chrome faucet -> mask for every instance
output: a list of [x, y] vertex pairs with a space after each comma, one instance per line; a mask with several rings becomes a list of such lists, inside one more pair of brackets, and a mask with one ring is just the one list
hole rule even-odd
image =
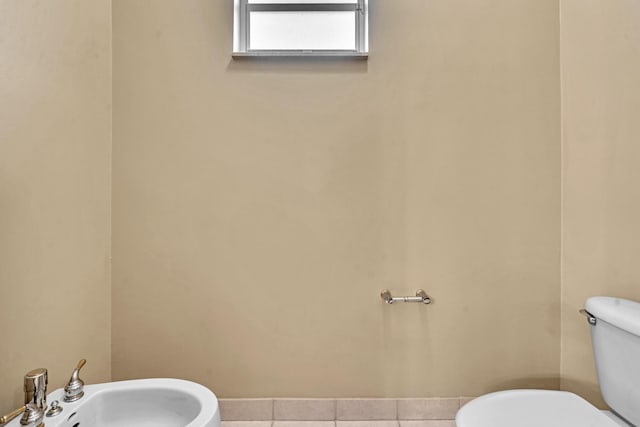
[[24, 378], [24, 393], [25, 409], [21, 421], [21, 425], [26, 426], [41, 426], [42, 424], [45, 412], [47, 406], [46, 401], [46, 396], [48, 381], [48, 369], [40, 368], [31, 371], [26, 374]]
[[[48, 381], [48, 369], [40, 368], [28, 372], [24, 377], [24, 405], [8, 414], [0, 417], [0, 426], [7, 424], [13, 419], [22, 414], [20, 425], [27, 427], [44, 427], [44, 422], [45, 412], [47, 408], [46, 398]], [[81, 359], [73, 372], [69, 381], [64, 388], [64, 400], [68, 402], [73, 402], [78, 400], [83, 397], [84, 393], [83, 388], [85, 383], [79, 377], [79, 371], [86, 363], [86, 359]], [[46, 414], [48, 417], [58, 415], [62, 410], [57, 401], [53, 401], [51, 409]]]
[[46, 395], [48, 380], [48, 373], [46, 369], [40, 368], [28, 372], [24, 377], [24, 401], [25, 405], [10, 413], [0, 418], [0, 425], [4, 425], [22, 413], [20, 424], [27, 427], [40, 427], [44, 425], [43, 421], [45, 414], [46, 406]]

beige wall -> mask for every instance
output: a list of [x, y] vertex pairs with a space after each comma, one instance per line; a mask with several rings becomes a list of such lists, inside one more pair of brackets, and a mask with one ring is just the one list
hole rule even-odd
[[[559, 387], [560, 130], [558, 2], [554, 0], [416, 1], [371, 1], [371, 56], [368, 61], [336, 60], [231, 60], [232, 1], [115, 0], [114, 11], [113, 379], [155, 376], [184, 377], [202, 382], [222, 396], [458, 396], [515, 386]], [[377, 295], [385, 286], [398, 294], [410, 294], [421, 286], [435, 297], [433, 306], [383, 305]]]
[[610, 295], [640, 300], [640, 221], [640, 120], [640, 87], [637, 80], [640, 72], [640, 3], [635, 0], [561, 0], [562, 95], [563, 133], [563, 253], [562, 318], [562, 387], [577, 392], [598, 403], [599, 392], [592, 355], [588, 328], [583, 318], [576, 313], [587, 297], [593, 295]]
[[[230, 2], [115, 1], [115, 113], [113, 370], [115, 379], [165, 375], [191, 378], [209, 385], [221, 396], [420, 396], [473, 394], [510, 386], [560, 386], [600, 402], [586, 324], [576, 313], [589, 295], [604, 294], [640, 299], [638, 254], [640, 197], [637, 174], [640, 92], [637, 88], [640, 6], [633, 0], [561, 0], [561, 26], [554, 1], [418, 2], [372, 2], [372, 55], [368, 61], [230, 60]], [[109, 211], [110, 207], [111, 2], [46, 2], [1, 0], [0, 9], [0, 195], [4, 205], [0, 213], [0, 291], [3, 352], [0, 367], [0, 412], [20, 404], [22, 374], [38, 365], [50, 368], [51, 388], [60, 388], [79, 356], [90, 359], [84, 378], [93, 383], [110, 379]], [[558, 280], [559, 144], [558, 44], [562, 50], [563, 223], [562, 288]], [[376, 295], [383, 286], [407, 295], [422, 286], [437, 300], [433, 306], [382, 306]], [[562, 334], [557, 294], [561, 288]]]
[[110, 1], [54, 1], [0, 0], [0, 302], [0, 415], [22, 404], [22, 377], [29, 370], [39, 367], [49, 368], [51, 390], [62, 387], [80, 357], [89, 359], [83, 376], [89, 383], [110, 379], [110, 276], [109, 267], [111, 111], [111, 34]]

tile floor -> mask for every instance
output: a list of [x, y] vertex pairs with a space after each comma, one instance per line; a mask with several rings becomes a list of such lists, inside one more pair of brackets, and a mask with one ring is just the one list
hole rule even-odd
[[369, 420], [367, 421], [222, 421], [222, 427], [456, 427], [455, 420], [425, 420], [421, 421], [415, 420], [397, 420], [393, 421], [389, 420]]
[[454, 417], [459, 408], [472, 398], [424, 398], [420, 399], [219, 399], [223, 427], [456, 427]]

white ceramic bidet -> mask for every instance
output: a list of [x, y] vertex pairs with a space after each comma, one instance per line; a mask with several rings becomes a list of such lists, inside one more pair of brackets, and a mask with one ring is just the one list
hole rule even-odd
[[[220, 427], [221, 424], [217, 398], [210, 390], [203, 386], [189, 381], [174, 379], [142, 379], [84, 386], [84, 397], [74, 402], [64, 402], [64, 389], [55, 390], [47, 396], [49, 410], [53, 405], [56, 400], [63, 411], [52, 417], [47, 416], [44, 420], [46, 427]], [[9, 423], [9, 427], [20, 427], [20, 416]]]

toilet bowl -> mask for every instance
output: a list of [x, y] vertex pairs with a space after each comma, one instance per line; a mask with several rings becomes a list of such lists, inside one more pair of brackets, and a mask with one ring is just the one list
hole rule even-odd
[[587, 300], [585, 307], [581, 312], [587, 316], [591, 331], [593, 348], [600, 387], [604, 399], [612, 411], [601, 411], [574, 393], [548, 390], [509, 390], [487, 394], [471, 401], [458, 411], [456, 418], [456, 427], [636, 427], [640, 427], [640, 303], [612, 297], [592, 297]]
[[457, 427], [617, 427], [624, 426], [629, 427], [627, 423], [621, 424], [616, 422], [610, 417], [577, 395], [569, 392], [546, 390], [509, 390], [488, 394], [480, 397], [465, 405], [458, 413], [456, 419]]

